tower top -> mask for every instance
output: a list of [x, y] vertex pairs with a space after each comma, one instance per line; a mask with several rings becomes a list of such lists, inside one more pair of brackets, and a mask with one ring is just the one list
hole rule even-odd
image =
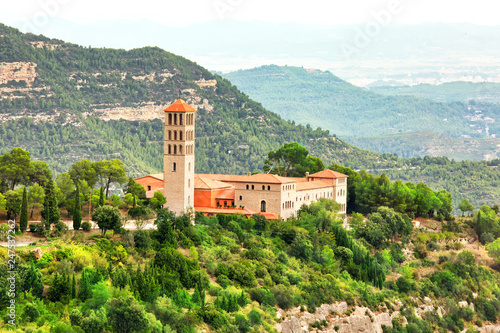
[[182, 99], [178, 99], [171, 105], [164, 110], [166, 112], [196, 112], [196, 110], [189, 105], [184, 101]]

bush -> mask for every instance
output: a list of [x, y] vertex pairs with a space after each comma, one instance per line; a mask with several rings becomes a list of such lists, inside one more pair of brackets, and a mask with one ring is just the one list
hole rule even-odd
[[441, 264], [444, 262], [445, 262], [449, 261], [449, 257], [447, 256], [441, 255], [443, 256], [439, 256], [439, 258], [438, 263]]
[[150, 249], [151, 247], [151, 239], [149, 231], [143, 230], [137, 230], [133, 235], [134, 239], [135, 247], [141, 250], [146, 251]]
[[494, 235], [491, 233], [487, 232], [483, 232], [480, 237], [480, 240], [482, 244], [485, 244], [493, 242], [495, 239]]
[[33, 233], [35, 233], [37, 230], [37, 224], [35, 223], [29, 223], [29, 231]]
[[88, 221], [84, 221], [81, 225], [81, 229], [85, 231], [90, 231], [92, 227], [92, 224]]
[[37, 308], [34, 304], [30, 303], [29, 303], [25, 306], [24, 310], [24, 314], [29, 322], [32, 322], [36, 320], [40, 315], [40, 314]]

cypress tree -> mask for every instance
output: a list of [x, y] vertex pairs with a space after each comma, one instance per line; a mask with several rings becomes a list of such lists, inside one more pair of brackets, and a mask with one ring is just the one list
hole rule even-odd
[[75, 231], [80, 229], [82, 219], [82, 215], [80, 201], [80, 193], [78, 183], [76, 185], [75, 204], [74, 203], [73, 217], [73, 228]]
[[54, 181], [50, 177], [46, 183], [45, 189], [45, 195], [44, 206], [41, 213], [44, 221], [46, 230], [50, 230], [50, 225], [58, 222], [60, 218], [60, 213], [58, 209], [57, 202], [55, 194]]
[[80, 286], [79, 291], [78, 298], [84, 301], [90, 297], [91, 295], [91, 286], [86, 270], [83, 270], [82, 273], [80, 281]]
[[100, 190], [99, 204], [97, 205], [100, 207], [105, 205], [105, 199], [103, 187], [101, 187]]
[[28, 224], [28, 209], [27, 194], [26, 187], [24, 187], [23, 194], [21, 209], [20, 220], [20, 228], [22, 232], [26, 231]]

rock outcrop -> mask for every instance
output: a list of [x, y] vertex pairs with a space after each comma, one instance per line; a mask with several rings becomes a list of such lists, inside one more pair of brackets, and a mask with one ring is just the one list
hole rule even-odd
[[29, 62], [0, 62], [0, 84], [5, 84], [11, 81], [24, 81], [28, 84], [33, 83], [37, 75], [36, 70], [37, 64]]
[[[383, 333], [382, 326], [392, 327], [392, 319], [399, 315], [397, 311], [390, 314], [385, 312], [376, 314], [366, 307], [355, 307], [354, 312], [348, 313], [348, 307], [346, 302], [339, 302], [332, 304], [325, 304], [317, 308], [313, 314], [306, 311], [301, 313], [299, 308], [295, 308], [288, 311], [282, 311], [278, 312], [278, 317], [282, 318], [282, 322], [275, 325], [277, 331], [283, 333], [303, 333], [311, 331], [325, 332], [354, 333], [367, 332]], [[322, 320], [326, 321], [328, 325], [323, 330], [311, 327], [311, 325]], [[338, 327], [337, 331], [333, 328]]]

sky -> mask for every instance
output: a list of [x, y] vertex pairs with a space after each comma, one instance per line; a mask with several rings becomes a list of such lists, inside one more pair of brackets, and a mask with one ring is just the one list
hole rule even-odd
[[52, 16], [58, 17], [79, 23], [89, 23], [97, 21], [122, 19], [129, 20], [138, 20], [147, 19], [170, 26], [185, 26], [190, 24], [223, 19], [242, 20], [257, 20], [273, 22], [291, 22], [311, 24], [345, 24], [362, 23], [375, 20], [382, 13], [389, 13], [392, 22], [407, 23], [439, 22], [452, 23], [461, 23], [465, 22], [483, 25], [500, 25], [499, 13], [500, 2], [496, 0], [457, 1], [453, 0], [307, 0], [261, 0], [135, 0], [107, 1], [101, 0], [23, 0], [19, 1], [5, 0], [0, 3], [0, 22], [7, 24], [23, 21], [41, 24]]

